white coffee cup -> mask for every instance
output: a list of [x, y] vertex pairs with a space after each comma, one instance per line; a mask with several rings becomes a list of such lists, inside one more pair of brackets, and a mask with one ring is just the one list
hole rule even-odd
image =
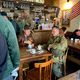
[[73, 38], [71, 38], [71, 42], [73, 43]]
[[73, 38], [71, 38], [71, 41], [73, 41]]
[[30, 45], [29, 43], [28, 48], [31, 49], [32, 47], [31, 43]]
[[41, 50], [42, 48], [42, 46], [40, 45], [38, 45], [38, 50]]
[[75, 39], [75, 43], [79, 41], [79, 39]]
[[36, 52], [35, 48], [34, 50], [33, 48], [31, 51], [32, 54], [35, 54]]

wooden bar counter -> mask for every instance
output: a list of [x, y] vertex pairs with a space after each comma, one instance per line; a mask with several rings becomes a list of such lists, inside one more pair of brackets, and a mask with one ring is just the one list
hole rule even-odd
[[70, 51], [71, 51], [69, 55], [68, 53], [68, 60], [69, 60], [79, 65], [80, 65], [80, 58], [79, 58], [76, 57], [77, 54], [78, 56], [79, 57], [80, 53], [80, 43], [76, 42], [77, 43], [70, 41], [72, 40], [68, 40], [68, 46]]

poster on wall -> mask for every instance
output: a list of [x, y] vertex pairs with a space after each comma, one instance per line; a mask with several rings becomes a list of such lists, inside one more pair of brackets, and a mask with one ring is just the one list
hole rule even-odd
[[62, 13], [62, 25], [69, 25], [70, 23], [70, 18], [71, 10], [63, 10]]

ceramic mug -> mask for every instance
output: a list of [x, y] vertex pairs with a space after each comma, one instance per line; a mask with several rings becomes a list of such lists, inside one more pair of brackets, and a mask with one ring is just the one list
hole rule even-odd
[[75, 43], [77, 43], [79, 40], [80, 39], [75, 39]]
[[29, 43], [28, 48], [31, 49], [32, 47], [31, 43], [30, 45]]
[[35, 54], [37, 52], [35, 51], [37, 50], [33, 49], [31, 50], [32, 54]]
[[73, 43], [73, 38], [71, 38], [71, 42]]
[[40, 45], [38, 45], [38, 50], [41, 50], [42, 48], [42, 46]]

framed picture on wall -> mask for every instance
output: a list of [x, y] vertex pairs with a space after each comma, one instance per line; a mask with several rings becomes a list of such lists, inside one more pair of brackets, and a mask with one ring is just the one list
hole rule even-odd
[[62, 25], [70, 25], [70, 18], [71, 10], [63, 10], [62, 13]]

